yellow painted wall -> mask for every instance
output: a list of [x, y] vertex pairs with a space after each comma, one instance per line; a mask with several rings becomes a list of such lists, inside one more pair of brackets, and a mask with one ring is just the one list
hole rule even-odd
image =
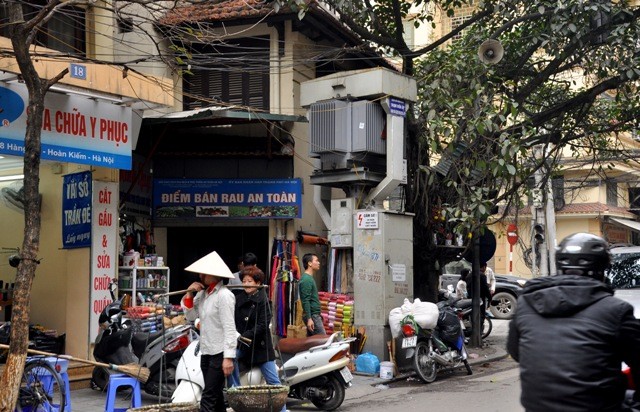
[[[89, 303], [91, 268], [91, 248], [62, 249], [62, 191], [63, 175], [88, 170], [89, 166], [44, 162], [40, 170], [40, 192], [42, 197], [40, 247], [38, 258], [42, 260], [37, 269], [31, 295], [30, 323], [39, 324], [48, 329], [55, 329], [59, 334], [66, 333], [66, 353], [77, 357], [86, 358], [90, 357], [89, 327], [90, 307]], [[0, 203], [0, 221], [4, 222], [2, 228], [2, 247], [21, 247], [24, 234], [24, 215]], [[105, 168], [93, 168], [93, 180], [115, 181], [119, 171]], [[0, 279], [11, 282], [15, 280], [15, 270], [5, 263], [8, 254], [2, 254], [2, 261], [0, 265]], [[8, 171], [2, 174], [12, 174]]]

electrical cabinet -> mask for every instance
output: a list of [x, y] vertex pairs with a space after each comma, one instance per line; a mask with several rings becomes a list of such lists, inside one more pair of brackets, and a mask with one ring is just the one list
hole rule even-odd
[[119, 266], [118, 271], [118, 296], [119, 298], [126, 294], [130, 294], [132, 298], [131, 301], [131, 306], [137, 306], [138, 301], [144, 302], [152, 300], [153, 295], [157, 294], [168, 293], [169, 291], [170, 271], [169, 267], [137, 266], [130, 267], [128, 266]]
[[388, 315], [391, 310], [402, 305], [405, 298], [413, 298], [413, 251], [412, 214], [401, 214], [379, 209], [355, 210], [353, 231], [354, 255], [354, 292], [357, 302], [355, 309], [355, 325], [366, 327], [368, 338], [367, 347], [381, 359], [386, 359], [386, 342], [392, 339], [388, 325]]

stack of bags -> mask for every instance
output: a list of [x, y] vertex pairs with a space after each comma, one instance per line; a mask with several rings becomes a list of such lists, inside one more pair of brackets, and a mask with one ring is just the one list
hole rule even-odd
[[323, 323], [326, 333], [329, 334], [339, 331], [343, 332], [345, 337], [351, 336], [353, 329], [353, 310], [354, 302], [351, 296], [344, 294], [334, 294], [327, 292], [319, 292], [319, 298], [321, 306], [321, 314], [323, 319]]

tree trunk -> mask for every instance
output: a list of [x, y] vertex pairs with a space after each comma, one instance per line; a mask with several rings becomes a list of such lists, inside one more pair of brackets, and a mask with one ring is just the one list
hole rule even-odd
[[29, 324], [30, 296], [36, 268], [38, 263], [39, 240], [41, 223], [40, 214], [39, 173], [41, 146], [41, 128], [43, 116], [46, 81], [40, 79], [30, 57], [29, 30], [24, 23], [20, 3], [8, 3], [10, 22], [16, 22], [13, 27], [11, 39], [16, 59], [29, 93], [29, 99], [27, 107], [27, 121], [25, 139], [24, 168], [25, 222], [24, 237], [20, 254], [21, 260], [18, 267], [13, 298], [9, 352], [5, 368], [0, 379], [0, 387], [6, 388], [0, 392], [0, 412], [11, 412], [15, 409], [22, 375], [27, 356]]

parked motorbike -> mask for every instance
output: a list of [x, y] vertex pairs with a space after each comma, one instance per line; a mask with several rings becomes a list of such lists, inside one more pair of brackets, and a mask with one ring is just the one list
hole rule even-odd
[[[115, 284], [111, 283], [110, 290], [113, 302], [103, 309], [99, 317], [100, 331], [96, 339], [93, 354], [95, 359], [100, 362], [119, 365], [137, 363], [149, 369], [150, 375], [143, 388], [147, 393], [168, 399], [175, 390], [175, 371], [180, 357], [191, 341], [196, 338], [189, 325], [179, 325], [156, 332], [134, 332], [131, 320], [122, 320], [125, 313], [122, 306], [122, 299], [115, 299], [114, 292]], [[91, 385], [95, 389], [104, 391], [109, 381], [109, 376], [115, 371], [102, 367], [95, 367], [92, 373]]]
[[[171, 400], [174, 403], [188, 403], [199, 402], [204, 388], [204, 380], [202, 375], [200, 359], [201, 359], [200, 347], [200, 343], [197, 339], [192, 341], [183, 353], [179, 361], [176, 370], [175, 379], [176, 388], [172, 395]], [[254, 367], [250, 369], [243, 369], [241, 366], [240, 375], [240, 383], [242, 386], [251, 385], [265, 384], [261, 371], [259, 367]]]
[[[282, 338], [275, 347], [280, 357], [278, 364], [280, 379], [283, 385], [290, 386], [289, 398], [311, 401], [317, 408], [328, 411], [336, 409], [343, 403], [346, 388], [350, 387], [353, 377], [347, 366], [350, 360], [349, 353], [350, 344], [355, 338], [343, 339], [341, 333], [335, 333], [329, 336], [317, 335], [306, 338]], [[184, 353], [176, 371], [176, 381], [177, 387], [172, 398], [173, 403], [199, 401], [204, 384], [200, 368], [200, 355], [197, 343], [193, 342]], [[263, 382], [259, 367], [254, 367], [248, 371], [241, 371], [241, 385], [255, 385]]]
[[[471, 337], [472, 333], [472, 314], [473, 312], [472, 299], [462, 299], [456, 298], [455, 293], [449, 289], [441, 289], [439, 292], [439, 301], [455, 306], [458, 317], [460, 320], [465, 338]], [[488, 311], [484, 317], [481, 336], [484, 340], [490, 335], [493, 326], [491, 318], [492, 316]]]
[[461, 323], [458, 317], [456, 308], [448, 301], [442, 301], [437, 304], [439, 312], [437, 325], [433, 330], [421, 328], [416, 322], [407, 318], [402, 322], [401, 331], [403, 336], [401, 350], [407, 359], [412, 359], [413, 367], [417, 375], [423, 382], [428, 383], [434, 382], [440, 369], [454, 369], [464, 364], [468, 375], [472, 375], [472, 370], [467, 359], [468, 355], [465, 346]]
[[[466, 338], [472, 337], [472, 299], [460, 299], [454, 303], [458, 317], [462, 321], [463, 333]], [[492, 321], [489, 315], [485, 314], [482, 326], [482, 331], [481, 335], [482, 339], [486, 339], [490, 334], [492, 330]]]

